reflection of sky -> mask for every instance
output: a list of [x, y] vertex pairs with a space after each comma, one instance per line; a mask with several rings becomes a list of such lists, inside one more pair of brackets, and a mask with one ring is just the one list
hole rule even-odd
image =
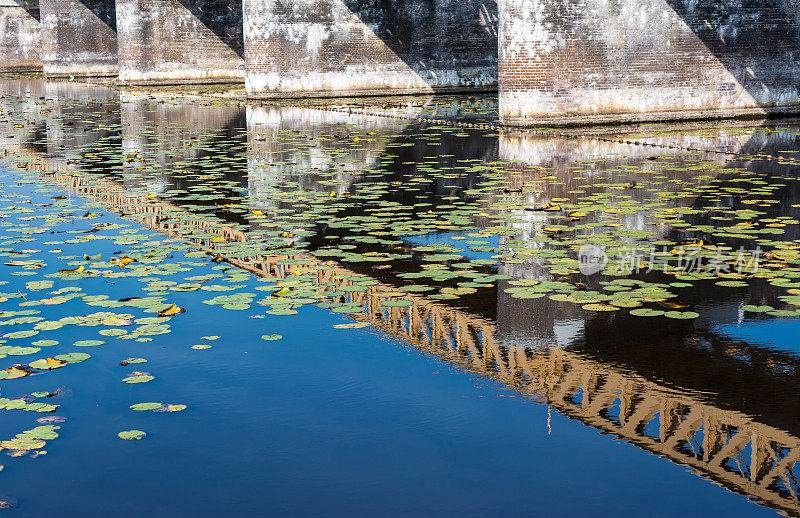
[[[424, 235], [406, 236], [402, 238], [405, 242], [418, 246], [434, 244], [446, 244], [454, 248], [459, 249], [466, 260], [485, 259], [491, 259], [491, 255], [495, 255], [499, 252], [479, 252], [470, 250], [467, 241], [488, 241], [488, 243], [473, 246], [489, 246], [498, 248], [498, 235], [475, 237], [466, 236], [470, 233], [478, 233], [474, 231], [468, 232], [446, 232]], [[455, 240], [451, 237], [465, 237], [466, 239], [459, 239]]]
[[800, 334], [800, 319], [774, 319], [762, 320], [754, 318], [747, 318], [740, 324], [715, 324], [710, 327], [712, 331], [723, 335], [732, 339], [744, 341], [751, 345], [757, 345], [781, 351], [800, 354], [800, 343], [797, 338]]

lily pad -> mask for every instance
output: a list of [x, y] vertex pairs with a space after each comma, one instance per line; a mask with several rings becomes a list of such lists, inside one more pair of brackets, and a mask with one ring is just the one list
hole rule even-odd
[[123, 431], [118, 433], [118, 437], [125, 440], [138, 440], [144, 437], [147, 434], [143, 431], [137, 430], [129, 430]]
[[129, 384], [144, 383], [154, 380], [154, 376], [148, 375], [134, 375], [124, 378], [122, 381]]
[[146, 402], [144, 403], [138, 403], [130, 406], [131, 409], [137, 411], [143, 411], [154, 410], [162, 407], [163, 405], [162, 403], [152, 402]]

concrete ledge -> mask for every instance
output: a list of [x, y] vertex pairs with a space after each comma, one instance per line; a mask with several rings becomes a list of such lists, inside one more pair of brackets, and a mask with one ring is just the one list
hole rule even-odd
[[772, 118], [780, 118], [800, 115], [800, 104], [777, 107], [766, 107], [731, 109], [718, 109], [675, 111], [623, 113], [589, 114], [538, 115], [527, 117], [501, 117], [500, 124], [504, 126], [522, 127], [541, 126], [549, 126], [570, 127], [592, 125], [609, 125], [654, 122], [687, 121], [715, 120], [722, 119], [751, 119], [756, 120]]
[[483, 93], [494, 93], [498, 91], [497, 85], [486, 85], [473, 87], [466, 86], [454, 87], [449, 86], [422, 88], [400, 89], [380, 89], [358, 90], [303, 92], [256, 92], [247, 94], [247, 99], [295, 99], [318, 98], [359, 97], [398, 96], [444, 94]]
[[123, 86], [127, 85], [134, 86], [170, 86], [215, 84], [213, 85], [224, 84], [228, 84], [240, 86], [244, 85], [244, 80], [240, 78], [214, 78], [212, 79], [188, 79], [184, 80], [168, 79], [158, 80], [160, 79], [144, 80], [117, 80], [116, 84]]
[[0, 73], [4, 72], [27, 73], [40, 73], [43, 71], [43, 67], [42, 63], [15, 63], [13, 64], [0, 65]]
[[142, 86], [160, 86], [183, 85], [192, 84], [192, 85], [215, 84], [233, 84], [241, 86], [244, 85], [244, 79], [241, 75], [237, 77], [220, 77], [198, 78], [189, 78], [185, 79], [175, 78], [158, 78], [136, 79], [128, 79], [118, 78], [117, 84], [121, 85]]
[[113, 72], [89, 72], [85, 71], [65, 72], [58, 71], [60, 72], [44, 71], [44, 77], [52, 79], [67, 79], [71, 77], [84, 79], [101, 78], [116, 78], [118, 74]]

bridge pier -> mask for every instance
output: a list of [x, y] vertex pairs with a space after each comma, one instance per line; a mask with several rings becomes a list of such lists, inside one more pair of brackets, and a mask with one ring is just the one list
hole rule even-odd
[[24, 0], [0, 0], [0, 71], [41, 71], [42, 67], [41, 50], [41, 44], [38, 3]]
[[114, 0], [39, 0], [41, 22], [42, 54], [44, 72], [47, 77], [62, 77], [66, 76], [89, 77], [116, 76], [118, 72], [115, 6]]
[[119, 23], [119, 77], [121, 81], [131, 83], [169, 83], [242, 81], [244, 77], [244, 55], [242, 33], [242, 11], [241, 0], [117, 0], [117, 16]]
[[699, 3], [691, 0], [640, 0], [636, 2], [609, 2], [605, 0], [499, 0], [499, 97], [501, 122], [512, 125], [561, 124], [725, 117], [764, 114], [798, 109], [800, 102], [800, 6], [797, 0], [711, 0]]
[[118, 73], [115, 5], [113, 0], [39, 0], [41, 22], [42, 54], [44, 74], [49, 77], [63, 77], [67, 76], [86, 77], [114, 77]]
[[288, 2], [277, 0], [244, 0], [244, 27], [246, 54], [246, 86], [249, 97], [286, 97], [362, 95], [496, 89], [497, 79], [496, 38], [496, 4], [494, 0], [297, 0]]

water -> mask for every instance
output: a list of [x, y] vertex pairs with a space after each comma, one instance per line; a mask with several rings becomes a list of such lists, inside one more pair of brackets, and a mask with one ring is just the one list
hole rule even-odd
[[[0, 396], [12, 399], [42, 391], [33, 401], [61, 405], [52, 413], [4, 409], [2, 440], [43, 424], [37, 418], [63, 417], [57, 437], [28, 450], [6, 447], [1, 498], [22, 516], [281, 516], [583, 516], [587, 515], [734, 516], [800, 514], [794, 471], [799, 438], [796, 318], [791, 300], [797, 269], [798, 168], [793, 163], [682, 149], [689, 148], [789, 156], [800, 150], [795, 123], [711, 123], [594, 130], [612, 140], [577, 139], [411, 123], [396, 114], [483, 123], [494, 119], [493, 99], [442, 98], [374, 101], [355, 107], [394, 117], [351, 115], [305, 106], [268, 106], [30, 80], [6, 80], [0, 100], [2, 253], [4, 311], [39, 311], [33, 315], [3, 314], [4, 321], [27, 316], [68, 323], [51, 331], [32, 321], [4, 324], [3, 334], [37, 329], [35, 336], [8, 339], [5, 345], [26, 346], [43, 339], [61, 342], [28, 354], [6, 356], [1, 368], [74, 351], [92, 354], [87, 361], [0, 382]], [[761, 247], [780, 257], [761, 260], [759, 274], [704, 278], [707, 273], [611, 272], [626, 248], [639, 247], [648, 260], [652, 245], [706, 258]], [[612, 258], [607, 274], [581, 275], [574, 250], [586, 243], [602, 246]], [[143, 402], [188, 405], [178, 412], [133, 411], [128, 406]], [[634, 279], [645, 292], [628, 299], [606, 295], [634, 291], [614, 279]], [[635, 316], [631, 309], [680, 312], [679, 318]], [[145, 384], [120, 382], [135, 371], [155, 376]], [[141, 440], [121, 440], [116, 434], [129, 429], [147, 432]], [[156, 316], [172, 303], [188, 311], [171, 317]], [[68, 319], [98, 312], [116, 313], [91, 322]], [[631, 145], [617, 140], [669, 144], [681, 149]], [[100, 346], [73, 346], [80, 340], [104, 340]], [[146, 363], [119, 365], [125, 358], [146, 358]], [[121, 268], [109, 258], [137, 259]]]

